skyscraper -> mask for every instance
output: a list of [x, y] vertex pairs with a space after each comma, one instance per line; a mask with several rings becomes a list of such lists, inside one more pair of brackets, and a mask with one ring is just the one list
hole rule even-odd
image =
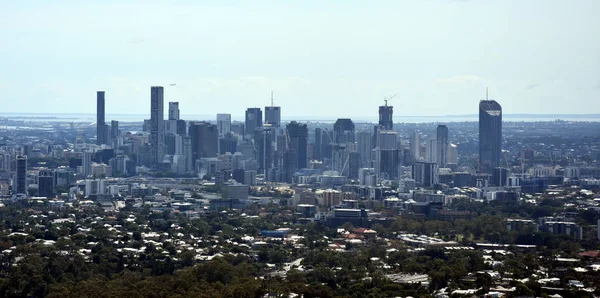
[[371, 132], [367, 130], [363, 131], [357, 132], [357, 150], [359, 154], [360, 160], [360, 167], [366, 168], [370, 168], [372, 163], [372, 153], [373, 145], [372, 143], [373, 137]]
[[257, 128], [262, 127], [263, 122], [262, 121], [262, 112], [260, 108], [249, 108], [246, 110], [245, 117], [245, 135], [250, 137], [254, 135], [254, 130]]
[[195, 161], [201, 158], [216, 157], [218, 153], [218, 133], [217, 126], [208, 122], [202, 121], [190, 123], [189, 131], [189, 135], [191, 139], [192, 160]]
[[384, 130], [382, 126], [377, 132], [376, 144], [374, 152], [375, 158], [374, 162], [375, 168], [375, 172], [380, 179], [397, 179], [399, 175], [400, 157], [400, 152], [397, 148], [397, 143], [398, 137], [397, 132], [390, 130]]
[[274, 127], [280, 127], [281, 117], [281, 108], [278, 106], [268, 106], [266, 107], [265, 108], [265, 124], [269, 124]]
[[97, 91], [97, 119], [96, 123], [97, 129], [97, 137], [96, 144], [98, 145], [107, 144], [107, 140], [105, 140], [106, 133], [105, 130], [105, 91]]
[[439, 168], [445, 168], [447, 164], [447, 150], [449, 142], [448, 141], [448, 129], [446, 125], [438, 125], [437, 130], [437, 147], [436, 145], [437, 153], [437, 162]]
[[481, 170], [489, 173], [492, 169], [500, 166], [502, 145], [502, 109], [499, 103], [494, 100], [486, 100], [488, 99], [480, 101], [479, 106], [479, 161]]
[[393, 130], [393, 106], [388, 106], [386, 100], [386, 104], [383, 106], [379, 106], [379, 125], [383, 127], [386, 130]]
[[83, 173], [84, 177], [87, 177], [92, 174], [91, 167], [92, 162], [92, 158], [93, 152], [86, 150], [85, 149], [82, 153], [82, 175]]
[[412, 154], [413, 160], [418, 161], [421, 156], [420, 157], [421, 147], [421, 141], [420, 134], [417, 130], [412, 135], [410, 141], [410, 150]]
[[266, 174], [268, 170], [273, 167], [273, 150], [274, 132], [269, 126], [265, 126], [261, 129], [256, 129], [254, 132], [254, 143], [255, 147], [256, 159], [258, 163], [258, 169], [260, 173]]
[[345, 119], [341, 118], [336, 120], [334, 124], [334, 142], [338, 144], [345, 143], [355, 143], [355, 125], [351, 119]]
[[231, 131], [231, 114], [217, 114], [217, 127], [219, 134], [220, 138], [224, 136]]
[[324, 145], [323, 138], [323, 131], [320, 127], [315, 129], [314, 138], [315, 138], [314, 143], [314, 159], [320, 161], [324, 160], [323, 159], [323, 154], [324, 148], [323, 143]]
[[116, 149], [118, 145], [118, 140], [116, 140], [120, 137], [119, 126], [119, 121], [113, 120], [111, 122], [110, 128], [110, 132], [111, 144], [114, 150], [115, 149]]
[[439, 179], [438, 172], [438, 167], [436, 163], [428, 162], [416, 162], [412, 164], [412, 177], [419, 186], [426, 187], [431, 187], [438, 183]]
[[20, 155], [16, 157], [16, 178], [15, 180], [13, 194], [18, 195], [23, 195], [27, 196], [27, 156]]
[[169, 120], [179, 120], [180, 118], [179, 102], [169, 102], [168, 119]]
[[299, 169], [307, 168], [308, 156], [308, 129], [306, 124], [301, 124], [297, 122], [293, 121], [286, 125], [287, 133], [289, 137], [289, 144], [288, 148], [296, 152], [297, 160], [296, 166], [296, 170]]
[[164, 139], [164, 90], [162, 86], [152, 86], [151, 89], [150, 134], [151, 166], [155, 167], [164, 160], [164, 146], [165, 144]]
[[52, 170], [44, 169], [39, 171], [38, 178], [38, 196], [41, 197], [51, 198], [54, 197], [54, 190], [55, 180], [54, 174]]
[[429, 137], [426, 141], [426, 153], [425, 160], [429, 162], [436, 163], [437, 163], [438, 154], [437, 143], [437, 138], [435, 137]]

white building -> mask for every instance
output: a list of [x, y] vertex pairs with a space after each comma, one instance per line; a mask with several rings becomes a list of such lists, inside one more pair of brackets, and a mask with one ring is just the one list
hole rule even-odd
[[217, 114], [217, 127], [219, 135], [219, 137], [221, 137], [231, 131], [231, 114]]
[[85, 196], [87, 197], [93, 195], [104, 195], [106, 192], [106, 184], [104, 179], [86, 179], [85, 182]]

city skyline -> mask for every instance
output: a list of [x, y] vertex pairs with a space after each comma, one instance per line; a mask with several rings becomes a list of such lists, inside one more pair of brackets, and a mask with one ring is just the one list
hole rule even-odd
[[[165, 85], [165, 100], [178, 102], [191, 114], [242, 113], [231, 110], [231, 106], [270, 106], [270, 90], [274, 91], [275, 106], [282, 106], [289, 116], [310, 115], [359, 118], [366, 111], [384, 104], [384, 98], [399, 93], [389, 104], [396, 107], [395, 116], [418, 115], [426, 108], [431, 116], [469, 114], [474, 103], [481, 99], [485, 86], [490, 86], [490, 98], [503, 102], [505, 113], [598, 113], [594, 104], [600, 96], [599, 61], [600, 37], [594, 33], [600, 22], [594, 14], [600, 4], [594, 0], [571, 3], [555, 1], [530, 1], [518, 4], [519, 10], [510, 2], [459, 1], [402, 3], [383, 1], [370, 5], [352, 2], [343, 6], [310, 2], [291, 4], [259, 3], [239, 1], [226, 4], [181, 1], [173, 4], [104, 2], [100, 5], [69, 2], [60, 4], [35, 2], [9, 4], [0, 14], [0, 36], [9, 46], [0, 49], [4, 68], [10, 70], [0, 75], [0, 90], [4, 95], [0, 102], [9, 107], [6, 112], [48, 112], [93, 113], [95, 104], [81, 101], [92, 90], [104, 90], [107, 94], [107, 114], [130, 113], [142, 114], [148, 85]], [[127, 11], [137, 10], [133, 22]]]

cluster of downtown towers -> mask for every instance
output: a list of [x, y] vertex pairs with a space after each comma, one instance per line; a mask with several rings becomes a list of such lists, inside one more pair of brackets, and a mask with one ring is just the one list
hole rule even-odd
[[[216, 124], [205, 121], [187, 121], [180, 119], [179, 102], [169, 102], [168, 119], [164, 120], [164, 87], [152, 86], [150, 99], [150, 119], [144, 122], [145, 130], [149, 132], [147, 141], [137, 154], [136, 166], [145, 166], [153, 170], [175, 172], [179, 174], [202, 173], [214, 173], [223, 169], [253, 171], [264, 176], [266, 181], [281, 182], [294, 182], [294, 175], [300, 171], [331, 170], [349, 178], [357, 178], [361, 169], [370, 169], [377, 179], [399, 179], [401, 174], [399, 169], [402, 164], [414, 163], [425, 163], [411, 143], [410, 148], [400, 148], [397, 133], [393, 129], [393, 106], [379, 106], [379, 121], [372, 129], [355, 132], [355, 126], [351, 119], [338, 119], [333, 126], [333, 131], [317, 126], [309, 141], [308, 125], [294, 121], [281, 126], [281, 108], [273, 105], [265, 107], [264, 122], [261, 108], [250, 108], [246, 110], [244, 124], [232, 123], [230, 114], [217, 114]], [[502, 108], [496, 101], [486, 99], [479, 102], [479, 170], [486, 172], [500, 166], [502, 139]], [[118, 121], [111, 121], [110, 127], [105, 121], [105, 91], [97, 91], [97, 144], [118, 148], [120, 135]], [[447, 167], [448, 128], [444, 125], [438, 125], [436, 137], [436, 149], [434, 161], [428, 160], [429, 165], [435, 163], [435, 169]]]

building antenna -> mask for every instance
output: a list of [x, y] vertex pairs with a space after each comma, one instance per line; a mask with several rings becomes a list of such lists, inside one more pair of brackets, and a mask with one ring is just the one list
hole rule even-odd
[[274, 105], [273, 92], [273, 91], [271, 91], [271, 107], [275, 106]]
[[486, 85], [486, 102], [488, 99], [488, 88]]

